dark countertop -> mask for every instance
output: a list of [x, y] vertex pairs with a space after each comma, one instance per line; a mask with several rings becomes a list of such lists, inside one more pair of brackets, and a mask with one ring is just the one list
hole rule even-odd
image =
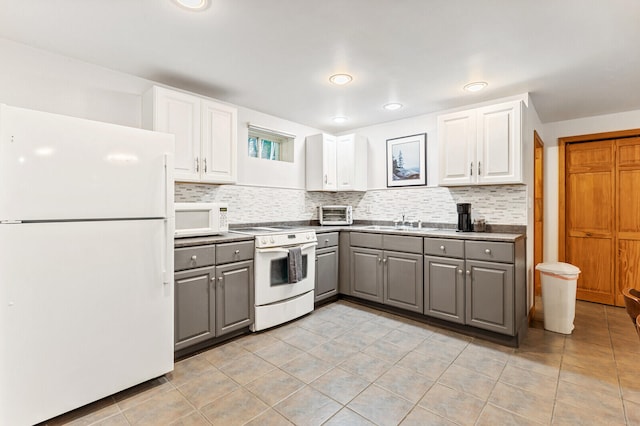
[[[375, 225], [356, 225], [328, 226], [300, 225], [300, 229], [312, 229], [319, 234], [323, 233], [344, 231], [355, 232], [361, 232], [424, 237], [457, 239], [479, 241], [514, 242], [525, 237], [525, 234], [519, 233], [477, 232], [458, 232], [453, 229], [436, 229], [430, 228], [420, 229], [416, 228], [408, 229], [395, 229], [389, 226], [378, 227], [374, 229]], [[224, 234], [211, 236], [180, 238], [176, 238], [174, 245], [177, 248], [211, 244], [228, 243], [254, 240], [253, 236], [229, 232]]]

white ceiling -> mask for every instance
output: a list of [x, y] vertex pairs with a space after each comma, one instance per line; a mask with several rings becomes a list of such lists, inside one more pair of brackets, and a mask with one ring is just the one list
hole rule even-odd
[[[216, 98], [331, 132], [346, 130], [530, 91], [541, 121], [547, 122], [640, 109], [640, 0], [211, 0], [211, 7], [197, 14], [176, 7], [172, 0], [0, 0], [0, 37]], [[328, 81], [329, 75], [343, 71], [354, 76], [354, 81], [346, 86], [332, 86]], [[487, 90], [474, 94], [465, 93], [461, 86], [476, 79], [489, 82]], [[404, 109], [391, 112], [382, 109], [383, 104], [394, 101], [404, 104]], [[350, 117], [347, 123], [336, 125], [331, 118], [340, 115]]]

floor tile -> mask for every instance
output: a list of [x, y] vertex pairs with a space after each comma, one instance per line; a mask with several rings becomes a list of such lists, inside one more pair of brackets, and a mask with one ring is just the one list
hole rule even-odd
[[266, 404], [245, 389], [241, 388], [217, 400], [201, 409], [202, 414], [214, 425], [218, 425], [225, 426], [233, 424], [244, 424], [265, 411], [269, 408]]
[[194, 411], [194, 407], [176, 390], [172, 390], [156, 396], [142, 403], [122, 412], [131, 425], [148, 425], [153, 426], [161, 424], [167, 424], [179, 419]]
[[239, 345], [250, 352], [254, 352], [267, 346], [271, 345], [275, 343], [279, 340], [265, 332], [260, 332], [247, 335], [235, 341]]
[[240, 384], [243, 385], [248, 383], [276, 368], [273, 364], [269, 363], [253, 353], [250, 353], [237, 359], [231, 361], [219, 367], [219, 370]]
[[448, 339], [444, 341], [439, 340], [437, 334], [435, 334], [426, 339], [414, 349], [417, 352], [428, 355], [437, 357], [448, 362], [453, 362], [467, 346], [467, 341], [462, 344]]
[[70, 426], [77, 426], [81, 424], [85, 424], [95, 426], [128, 426], [130, 425], [126, 418], [123, 414], [117, 414], [107, 418], [103, 420], [97, 422], [85, 423], [80, 423], [74, 422], [67, 424]]
[[457, 423], [464, 425], [473, 425], [480, 414], [486, 402], [466, 393], [464, 393], [436, 383], [426, 394], [419, 403], [420, 406]]
[[488, 402], [494, 405], [510, 412], [515, 413], [525, 418], [530, 419], [545, 424], [549, 424], [552, 418], [553, 409], [555, 400], [553, 394], [543, 395], [538, 393], [534, 393], [502, 383], [497, 383], [490, 396]]
[[426, 425], [433, 426], [453, 426], [456, 424], [449, 420], [423, 408], [419, 406], [415, 406], [413, 409], [405, 418], [400, 424], [402, 426], [422, 426]]
[[177, 388], [181, 394], [193, 405], [198, 409], [237, 389], [239, 385], [228, 377], [228, 376], [217, 370], [214, 370], [206, 372], [194, 379]]
[[202, 357], [212, 364], [217, 367], [248, 354], [250, 352], [234, 342], [229, 342], [229, 343], [216, 347], [207, 351], [202, 354]]
[[630, 401], [624, 401], [625, 412], [628, 425], [640, 425], [640, 404]]
[[386, 341], [386, 336], [383, 338], [378, 340], [361, 351], [369, 355], [383, 360], [391, 364], [395, 363], [404, 357], [409, 351], [408, 349], [402, 348]]
[[347, 408], [343, 408], [325, 423], [324, 422], [324, 426], [376, 426], [370, 422], [351, 410]]
[[292, 376], [284, 371], [279, 369], [275, 369], [246, 385], [245, 388], [254, 394], [270, 406], [279, 402], [305, 386], [303, 382]]
[[550, 353], [516, 352], [510, 356], [508, 364], [530, 371], [556, 378], [558, 377], [562, 358], [562, 354]]
[[409, 353], [396, 364], [399, 366], [414, 371], [417, 373], [434, 380], [438, 379], [447, 369], [451, 365], [450, 361], [446, 361], [441, 358], [419, 352], [416, 350]]
[[556, 399], [558, 402], [562, 402], [588, 411], [598, 417], [607, 417], [613, 420], [618, 418], [622, 423], [624, 420], [624, 412], [622, 403], [622, 399], [617, 396], [603, 393], [595, 393], [588, 391], [582, 386], [563, 381], [559, 381]]
[[210, 422], [206, 420], [202, 414], [198, 412], [194, 412], [173, 422], [169, 426], [209, 426]]
[[498, 381], [528, 391], [545, 395], [551, 395], [555, 397], [558, 378], [548, 376], [524, 369], [508, 364], [503, 371]]
[[334, 368], [311, 383], [311, 386], [340, 403], [345, 405], [349, 402], [368, 386], [370, 382], [340, 368]]
[[346, 406], [347, 407], [379, 426], [390, 425], [397, 425], [409, 412], [413, 408], [413, 404], [406, 400], [390, 392], [375, 385], [371, 385]]
[[280, 341], [270, 345], [259, 349], [254, 352], [258, 356], [274, 365], [279, 366], [294, 359], [304, 353], [303, 351], [289, 344], [282, 341]]
[[340, 363], [352, 356], [354, 354], [358, 352], [359, 348], [343, 342], [338, 342], [334, 340], [331, 340], [326, 343], [319, 346], [310, 351], [312, 355], [335, 365]]
[[454, 364], [443, 373], [438, 380], [438, 383], [442, 384], [451, 388], [474, 396], [485, 401], [488, 398], [495, 385], [497, 380], [471, 370], [458, 366]]
[[579, 408], [561, 401], [557, 401], [554, 410], [552, 422], [551, 424], [554, 425], [572, 426], [579, 425], [625, 425], [624, 417], [617, 416], [615, 417], [610, 417], [600, 412], [595, 412], [589, 409]]
[[491, 378], [496, 379], [500, 376], [506, 364], [506, 360], [508, 357], [504, 360], [498, 360], [480, 353], [473, 353], [475, 352], [464, 350], [455, 360], [453, 364], [482, 374]]
[[111, 418], [120, 415], [120, 410], [116, 404], [114, 397], [107, 397], [73, 411], [64, 414], [46, 422], [46, 426], [54, 426], [71, 424], [72, 425], [89, 425], [98, 422], [116, 422], [115, 424], [121, 420]]
[[413, 403], [417, 403], [434, 383], [434, 380], [418, 374], [414, 371], [395, 366], [388, 371], [373, 383], [404, 398]]
[[283, 416], [273, 409], [269, 409], [245, 424], [245, 426], [292, 426], [294, 425]]
[[560, 373], [559, 380], [569, 382], [578, 385], [593, 392], [599, 392], [610, 394], [616, 396], [620, 396], [620, 389], [617, 376], [614, 371], [613, 373], [605, 373], [595, 368], [584, 368], [568, 364], [563, 364]]
[[356, 326], [354, 329], [356, 332], [378, 339], [384, 336], [393, 330], [394, 328], [384, 325], [372, 322], [365, 322]]
[[310, 383], [328, 371], [333, 368], [333, 364], [315, 357], [307, 353], [306, 353], [281, 366], [281, 369], [292, 375], [305, 383]]
[[330, 418], [342, 408], [342, 405], [316, 390], [308, 386], [306, 386], [283, 401], [274, 406], [275, 411], [276, 410], [290, 421], [296, 425], [320, 425]]
[[497, 425], [504, 426], [532, 426], [544, 424], [536, 422], [532, 419], [523, 417], [516, 414], [495, 406], [491, 404], [487, 404], [482, 411], [475, 425], [478, 426], [493, 426]]
[[282, 338], [282, 340], [291, 345], [301, 350], [305, 351], [309, 351], [314, 348], [328, 341], [328, 338], [309, 331], [301, 327], [296, 327], [292, 332], [285, 337]]
[[377, 340], [375, 337], [366, 335], [354, 330], [351, 330], [333, 339], [336, 342], [342, 344], [347, 344], [357, 348], [359, 350], [363, 349], [370, 345]]
[[180, 386], [207, 371], [212, 371], [216, 368], [201, 355], [197, 355], [175, 363], [174, 370], [166, 375], [170, 382], [176, 387]]
[[374, 381], [388, 370], [393, 365], [385, 361], [368, 355], [361, 352], [354, 355], [347, 360], [340, 364], [340, 367], [369, 381], [370, 383]]

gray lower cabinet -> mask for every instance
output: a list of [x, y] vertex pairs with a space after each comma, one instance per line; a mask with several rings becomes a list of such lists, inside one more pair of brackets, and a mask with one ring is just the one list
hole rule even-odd
[[423, 287], [422, 283], [423, 271], [423, 262], [422, 255], [418, 254], [384, 251], [383, 259], [384, 275], [384, 294], [383, 303], [389, 305], [416, 312], [423, 313]]
[[247, 327], [253, 323], [254, 286], [253, 261], [253, 241], [181, 248], [175, 249], [174, 255], [176, 270], [174, 277], [175, 301], [174, 316], [175, 351], [181, 350], [201, 342]]
[[216, 336], [218, 336], [243, 328], [247, 327], [253, 323], [254, 319], [254, 311], [253, 307], [254, 299], [254, 284], [253, 261], [240, 262], [232, 263], [216, 267]]
[[205, 267], [175, 273], [174, 277], [175, 299], [174, 319], [175, 327], [175, 350], [179, 350], [214, 337], [216, 333], [215, 308], [216, 301], [215, 288], [215, 267]]
[[339, 251], [338, 247], [331, 247], [327, 248], [319, 249], [316, 252], [315, 302], [321, 301], [338, 294], [338, 271], [339, 265], [338, 261], [339, 255]]
[[331, 232], [327, 233], [317, 233], [318, 245], [316, 251], [315, 285], [314, 298], [315, 303], [337, 295], [339, 284], [339, 239], [340, 237], [338, 232]]
[[465, 263], [463, 259], [459, 259], [433, 256], [424, 256], [425, 267], [424, 284], [424, 314], [461, 324], [465, 324], [465, 276], [464, 271]]
[[350, 248], [351, 295], [365, 299], [381, 303], [383, 302], [383, 279], [382, 260], [383, 254], [382, 250], [357, 247]]
[[391, 235], [371, 234], [352, 232], [351, 236], [350, 259], [351, 295], [357, 297], [416, 312], [423, 313], [423, 270], [422, 239], [418, 237], [410, 237]]
[[467, 271], [466, 292], [467, 305], [466, 310], [466, 323], [473, 326], [505, 334], [514, 334], [515, 329], [514, 318], [514, 265], [470, 260], [466, 260]]

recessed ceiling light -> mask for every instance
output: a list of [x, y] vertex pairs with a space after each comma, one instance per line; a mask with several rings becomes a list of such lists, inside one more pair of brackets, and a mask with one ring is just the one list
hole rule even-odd
[[479, 81], [481, 82], [473, 82], [468, 84], [464, 86], [463, 90], [470, 92], [476, 92], [481, 90], [485, 88], [488, 84], [488, 83]]
[[329, 81], [337, 85], [344, 85], [352, 81], [353, 79], [354, 78], [350, 75], [346, 74], [337, 74], [330, 76]]
[[388, 103], [383, 106], [384, 109], [391, 111], [399, 109], [403, 107], [403, 105], [399, 103], [395, 103]]
[[333, 121], [336, 123], [344, 123], [349, 120], [348, 119], [348, 118], [343, 116], [337, 116], [333, 118]]
[[178, 5], [189, 10], [197, 11], [205, 9], [208, 5], [209, 4], [209, 0], [174, 0]]

